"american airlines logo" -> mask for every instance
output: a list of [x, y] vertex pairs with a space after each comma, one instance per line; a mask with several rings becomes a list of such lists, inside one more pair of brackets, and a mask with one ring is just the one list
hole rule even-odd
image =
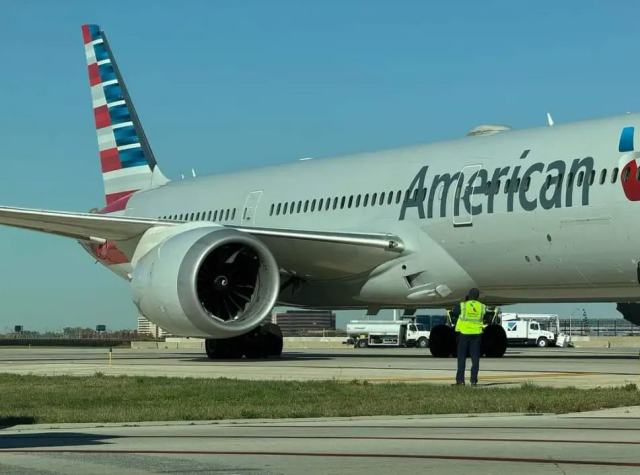
[[[432, 218], [436, 213], [440, 217], [446, 217], [448, 212], [448, 202], [452, 202], [454, 216], [460, 216], [462, 212], [472, 216], [488, 213], [494, 213], [501, 180], [506, 179], [511, 184], [506, 189], [506, 212], [513, 212], [516, 206], [525, 211], [533, 211], [539, 208], [548, 209], [574, 206], [578, 202], [583, 206], [588, 205], [590, 187], [593, 182], [591, 177], [594, 173], [594, 161], [592, 156], [573, 160], [570, 165], [560, 160], [549, 163], [536, 162], [525, 168], [521, 166], [508, 166], [494, 169], [489, 180], [489, 170], [481, 168], [465, 176], [462, 172], [439, 174], [433, 177], [429, 187], [425, 188], [429, 166], [423, 166], [413, 179], [400, 211], [399, 220], [404, 220], [409, 209], [416, 208], [419, 219]], [[533, 174], [546, 174], [547, 178], [537, 189], [529, 186]], [[449, 200], [453, 187], [454, 199]]]

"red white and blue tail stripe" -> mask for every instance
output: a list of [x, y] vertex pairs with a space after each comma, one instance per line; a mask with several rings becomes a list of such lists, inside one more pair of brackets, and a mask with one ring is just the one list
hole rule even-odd
[[129, 196], [136, 191], [164, 183], [168, 181], [160, 172], [121, 75], [104, 33], [98, 25], [83, 25], [82, 30], [88, 69], [104, 186], [107, 206]]

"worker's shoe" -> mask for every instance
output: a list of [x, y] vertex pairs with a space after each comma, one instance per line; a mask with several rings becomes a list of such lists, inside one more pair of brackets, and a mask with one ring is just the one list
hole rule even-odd
[[453, 384], [451, 385], [453, 386], [463, 386], [466, 384], [463, 382], [457, 382]]
[[476, 382], [471, 382], [471, 386], [474, 387], [475, 387], [479, 384]]

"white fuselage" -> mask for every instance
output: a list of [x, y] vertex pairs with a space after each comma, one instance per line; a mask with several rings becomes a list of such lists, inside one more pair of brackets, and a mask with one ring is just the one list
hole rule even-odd
[[[358, 308], [396, 306], [437, 306], [460, 299], [469, 284], [479, 287], [486, 301], [497, 303], [551, 301], [637, 301], [640, 297], [638, 273], [640, 223], [634, 218], [639, 206], [631, 198], [640, 186], [633, 168], [630, 178], [622, 184], [625, 167], [640, 155], [634, 151], [620, 152], [618, 143], [623, 127], [640, 125], [639, 115], [627, 115], [615, 118], [469, 137], [447, 142], [326, 159], [313, 159], [276, 167], [183, 180], [136, 193], [130, 198], [124, 215], [187, 221], [198, 219], [248, 227], [393, 233], [404, 239], [408, 254], [372, 273], [341, 281], [308, 281], [302, 291], [281, 296], [282, 303], [333, 308]], [[508, 179], [512, 187], [504, 190]]]

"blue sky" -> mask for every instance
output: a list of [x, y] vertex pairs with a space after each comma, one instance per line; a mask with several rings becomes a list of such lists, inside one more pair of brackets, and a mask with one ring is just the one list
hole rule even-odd
[[[544, 124], [546, 111], [551, 111], [557, 123], [637, 111], [640, 103], [640, 37], [637, 25], [640, 4], [633, 1], [419, 1], [343, 0], [165, 1], [33, 1], [0, 2], [0, 204], [84, 212], [104, 202], [80, 24], [99, 23], [106, 32], [163, 172], [174, 179], [194, 167], [199, 175], [294, 161], [307, 156], [319, 157], [461, 137], [480, 123], [503, 123], [519, 128]], [[25, 231], [0, 228], [0, 332], [18, 323], [37, 330], [104, 323], [113, 328], [134, 327], [136, 315], [128, 285], [95, 263], [72, 241]], [[554, 311], [567, 316], [578, 304], [522, 307], [520, 311]], [[617, 316], [611, 304], [585, 306], [590, 317]]]

